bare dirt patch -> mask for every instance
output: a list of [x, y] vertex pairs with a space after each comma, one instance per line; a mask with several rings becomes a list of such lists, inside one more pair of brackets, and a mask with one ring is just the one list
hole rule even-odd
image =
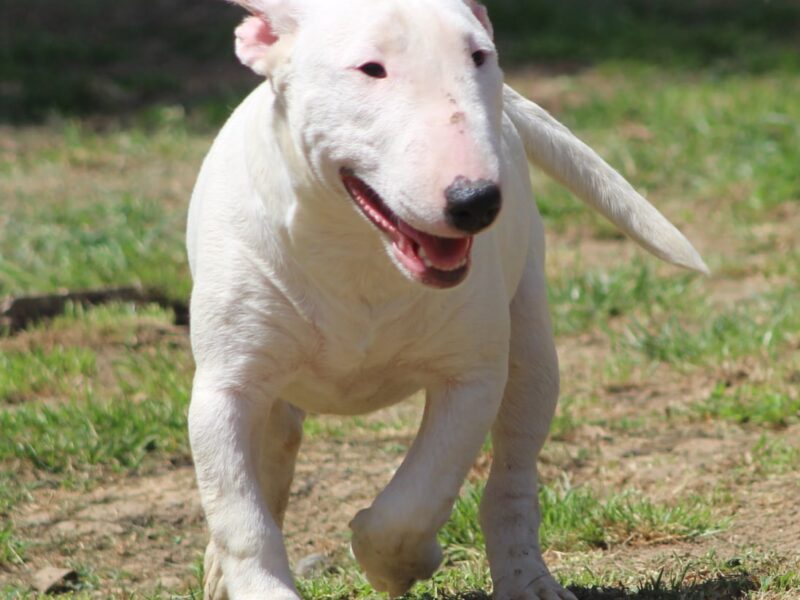
[[35, 575], [48, 565], [60, 566], [81, 565], [89, 570], [83, 577], [97, 578], [100, 584], [96, 597], [117, 597], [134, 590], [142, 592], [162, 586], [173, 590], [191, 582], [193, 565], [204, 540], [202, 513], [194, 484], [193, 471], [189, 466], [149, 476], [110, 481], [89, 492], [82, 491], [50, 490], [35, 493], [32, 501], [21, 507], [13, 516], [18, 534], [33, 541], [27, 549], [25, 564], [0, 578], [21, 586], [32, 583]]
[[[195, 570], [208, 538], [191, 465], [147, 475], [123, 478], [110, 477], [91, 491], [55, 489], [40, 489], [11, 515], [17, 535], [31, 541], [26, 551], [26, 562], [8, 572], [0, 571], [0, 584], [32, 585], [37, 573], [48, 566], [83, 565], [96, 580], [98, 598], [119, 597], [131, 592], [146, 593], [162, 588], [177, 591], [198, 583]], [[367, 507], [378, 490], [389, 481], [410, 441], [410, 433], [392, 431], [367, 435], [357, 432], [348, 440], [307, 439], [299, 459], [285, 529], [290, 557], [294, 563], [311, 554], [322, 553], [335, 559], [347, 551], [349, 537], [347, 524], [359, 509]]]

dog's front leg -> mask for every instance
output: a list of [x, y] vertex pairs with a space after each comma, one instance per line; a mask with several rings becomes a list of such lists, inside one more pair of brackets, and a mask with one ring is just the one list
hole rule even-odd
[[[197, 371], [189, 413], [189, 432], [199, 488], [211, 535], [211, 540], [206, 557], [206, 597], [215, 600], [230, 598], [234, 600], [246, 599], [299, 600], [292, 578], [279, 524], [281, 519], [296, 449], [299, 444], [298, 419], [289, 408], [275, 401], [265, 400], [261, 394], [234, 391]], [[275, 445], [283, 444], [281, 428], [270, 424], [273, 419], [281, 419], [293, 432], [287, 473], [274, 473], [276, 466], [268, 466], [263, 463], [275, 458], [264, 444], [267, 435]], [[265, 476], [272, 474], [274, 481], [267, 481]]]
[[537, 457], [545, 441], [555, 409], [559, 390], [558, 362], [547, 308], [546, 289], [541, 267], [531, 262], [511, 306], [512, 327], [508, 382], [496, 422], [492, 428], [493, 461], [481, 508], [481, 524], [486, 538], [487, 552], [494, 584], [493, 600], [576, 600], [574, 595], [560, 586], [550, 574], [542, 558], [538, 539], [540, 518], [538, 503]]
[[477, 375], [473, 382], [429, 392], [420, 430], [403, 463], [387, 486], [368, 509], [360, 511], [352, 521], [352, 548], [369, 581], [377, 590], [389, 592], [392, 596], [403, 595], [417, 580], [429, 578], [440, 564], [443, 554], [435, 536], [448, 517], [463, 481], [496, 415], [506, 376], [505, 366], [494, 371]]

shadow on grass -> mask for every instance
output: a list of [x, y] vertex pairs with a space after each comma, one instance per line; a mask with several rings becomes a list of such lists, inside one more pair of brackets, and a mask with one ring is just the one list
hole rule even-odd
[[745, 574], [723, 575], [716, 578], [697, 583], [677, 585], [656, 580], [644, 584], [640, 590], [633, 592], [620, 587], [592, 588], [570, 586], [569, 590], [574, 593], [579, 600], [708, 600], [715, 599], [736, 600], [745, 598], [748, 593], [758, 587], [755, 577]]
[[[154, 105], [179, 104], [200, 114], [210, 125], [216, 125], [258, 80], [236, 62], [232, 48], [232, 31], [244, 12], [222, 0], [73, 0], [65, 3], [54, 0], [0, 0], [0, 122], [40, 121], [53, 114], [80, 115], [122, 115]], [[698, 0], [692, 3], [677, 0], [487, 0], [505, 64], [533, 63], [560, 71], [608, 61], [644, 62], [667, 68], [731, 72], [800, 69], [800, 3], [795, 0]]]
[[[721, 575], [716, 578], [692, 584], [674, 584], [657, 579], [645, 583], [640, 590], [630, 591], [622, 587], [597, 587], [569, 586], [568, 589], [580, 600], [709, 600], [713, 599], [736, 600], [745, 598], [749, 592], [759, 588], [755, 576], [744, 574], [736, 575]], [[484, 591], [474, 591], [448, 597], [447, 600], [491, 600], [491, 596]], [[422, 598], [433, 600], [433, 596]]]
[[693, 2], [678, 0], [529, 0], [523, 3], [516, 0], [486, 0], [499, 31], [498, 39], [506, 63], [527, 62], [584, 65], [608, 61], [623, 61], [652, 64], [664, 68], [711, 71], [722, 74], [734, 72], [757, 72], [800, 68], [798, 53], [800, 49], [800, 3], [795, 0], [697, 0]]
[[259, 80], [238, 63], [233, 52], [233, 30], [243, 15], [243, 11], [222, 0], [125, 0], [110, 3], [103, 0], [74, 0], [67, 2], [52, 0], [0, 0], [0, 122], [27, 122], [43, 120], [52, 115], [123, 115], [152, 106], [178, 104], [200, 112], [212, 124], [226, 118], [229, 111]]

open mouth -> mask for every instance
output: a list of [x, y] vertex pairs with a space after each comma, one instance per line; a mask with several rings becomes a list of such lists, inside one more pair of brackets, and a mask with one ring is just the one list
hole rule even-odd
[[413, 278], [433, 287], [445, 288], [457, 285], [466, 277], [470, 264], [470, 252], [473, 240], [472, 236], [449, 238], [431, 235], [414, 228], [397, 216], [383, 201], [377, 192], [347, 169], [342, 169], [340, 174], [343, 184], [361, 212], [393, 242], [393, 249], [395, 256]]

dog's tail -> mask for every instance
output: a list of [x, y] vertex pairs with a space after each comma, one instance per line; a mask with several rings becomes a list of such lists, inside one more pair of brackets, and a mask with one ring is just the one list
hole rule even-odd
[[621, 230], [654, 255], [670, 263], [707, 274], [708, 269], [700, 255], [682, 233], [632, 187], [626, 180], [568, 129], [557, 121], [545, 110], [528, 100], [506, 85], [504, 91], [504, 109], [522, 138], [529, 160], [602, 214]]

